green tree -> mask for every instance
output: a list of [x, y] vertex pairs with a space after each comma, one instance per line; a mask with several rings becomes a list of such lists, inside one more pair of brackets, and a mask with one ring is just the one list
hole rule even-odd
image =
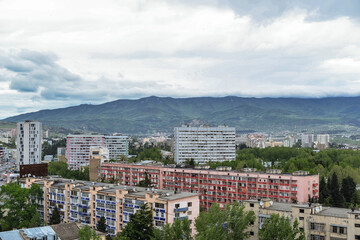
[[57, 206], [55, 206], [54, 211], [53, 209], [52, 214], [50, 218], [49, 224], [52, 225], [61, 223], [61, 218], [60, 213]]
[[100, 236], [97, 235], [95, 230], [91, 229], [87, 224], [80, 229], [78, 234], [79, 238], [79, 240], [101, 240]]
[[43, 225], [43, 223], [41, 219], [40, 213], [38, 212], [36, 212], [33, 217], [32, 217], [28, 226], [30, 228], [39, 227]]
[[166, 240], [170, 239], [175, 240], [190, 240], [192, 239], [191, 232], [190, 223], [188, 219], [185, 219], [181, 220], [177, 219], [172, 225], [168, 224], [164, 225], [165, 226], [161, 229], [155, 229], [154, 231], [155, 239], [158, 240]]
[[101, 216], [98, 223], [97, 228], [98, 231], [103, 232], [105, 233], [107, 230], [106, 220], [104, 216]]
[[215, 204], [211, 206], [208, 212], [201, 212], [199, 216], [195, 221], [195, 225], [197, 232], [196, 239], [201, 240], [213, 239], [216, 240], [228, 239], [229, 240], [240, 240], [245, 239], [249, 237], [250, 233], [247, 229], [255, 220], [255, 215], [253, 211], [248, 212], [244, 211], [244, 206], [240, 206], [236, 201], [233, 205], [226, 205], [225, 210], [221, 210], [218, 204]]
[[349, 176], [345, 178], [344, 178], [342, 182], [341, 193], [342, 197], [343, 196], [347, 206], [346, 207], [352, 202], [353, 202], [353, 196], [356, 191], [356, 184], [353, 179]]
[[150, 187], [152, 186], [151, 181], [148, 177], [148, 175], [146, 171], [145, 173], [145, 179], [140, 181], [139, 180], [138, 186], [141, 187]]
[[297, 218], [291, 226], [291, 220], [282, 216], [281, 217], [277, 214], [273, 214], [269, 217], [271, 218], [266, 219], [264, 223], [259, 231], [259, 240], [270, 240], [268, 239], [277, 240], [305, 240], [305, 236], [304, 231], [300, 230], [298, 220], [297, 222]]
[[344, 201], [343, 202], [343, 197], [340, 192], [339, 181], [338, 183], [338, 178], [335, 172], [334, 172], [331, 178], [330, 185], [330, 200], [331, 206], [336, 207], [343, 207]]
[[153, 226], [153, 215], [151, 210], [149, 210], [148, 205], [144, 204], [136, 213], [130, 216], [130, 220], [120, 234], [120, 239], [125, 240], [148, 240], [154, 237]]
[[14, 183], [11, 183], [1, 186], [0, 195], [0, 202], [2, 203], [0, 206], [0, 217], [1, 215], [0, 223], [2, 231], [11, 230], [17, 228], [21, 228], [28, 227], [31, 225], [36, 225], [40, 222], [36, 219], [37, 209], [39, 206], [37, 202], [37, 199], [41, 198], [42, 194], [41, 188], [36, 184], [32, 185], [30, 189], [25, 188], [21, 188], [20, 184]]
[[327, 202], [330, 195], [328, 188], [328, 187], [325, 181], [325, 177], [322, 177], [320, 181], [319, 188], [319, 202], [321, 203], [325, 203]]

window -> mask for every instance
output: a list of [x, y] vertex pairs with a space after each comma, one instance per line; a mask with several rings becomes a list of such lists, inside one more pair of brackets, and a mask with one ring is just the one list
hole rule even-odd
[[304, 220], [304, 217], [299, 217], [299, 220]]
[[188, 202], [188, 207], [192, 207], [192, 202]]
[[179, 208], [180, 206], [180, 204], [175, 204], [175, 208]]
[[360, 239], [360, 235], [355, 235], [355, 239], [358, 240]]
[[250, 207], [254, 207], [254, 204], [252, 203], [250, 203]]
[[299, 209], [299, 213], [304, 213], [304, 209]]
[[355, 227], [360, 228], [360, 224], [356, 224], [355, 222]]
[[187, 214], [188, 215], [192, 215], [192, 211], [188, 211]]
[[332, 227], [332, 232], [335, 233], [337, 233], [337, 227], [335, 226]]
[[254, 232], [252, 231], [250, 231], [250, 235], [253, 236], [254, 236]]

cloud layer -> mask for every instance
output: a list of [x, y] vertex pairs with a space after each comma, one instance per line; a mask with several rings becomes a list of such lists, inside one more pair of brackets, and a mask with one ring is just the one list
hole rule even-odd
[[102, 1], [61, 1], [57, 2], [42, 0], [27, 1], [2, 0], [0, 6], [0, 118], [31, 111], [87, 103], [98, 103], [123, 98], [137, 98], [152, 95], [180, 97], [199, 96], [220, 96], [231, 95], [260, 97], [267, 96], [289, 96], [312, 97], [360, 95], [360, 41], [359, 4], [353, 1], [291, 1], [284, 3], [274, 0], [246, 1], [212, 1], [146, 0]]

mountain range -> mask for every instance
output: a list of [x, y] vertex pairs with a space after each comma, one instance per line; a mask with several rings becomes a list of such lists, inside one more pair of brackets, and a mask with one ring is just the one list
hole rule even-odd
[[351, 127], [356, 128], [360, 126], [360, 97], [299, 98], [247, 98], [230, 96], [226, 97], [206, 97], [184, 98], [157, 97], [153, 96], [134, 100], [122, 99], [97, 105], [85, 104], [71, 107], [27, 113], [7, 118], [3, 121], [15, 122], [26, 120], [40, 120], [44, 125], [102, 133], [144, 134], [158, 132], [172, 133], [174, 127], [190, 123], [194, 124], [223, 125], [233, 126], [240, 131], [270, 131], [293, 130], [295, 125], [301, 131], [342, 130]]

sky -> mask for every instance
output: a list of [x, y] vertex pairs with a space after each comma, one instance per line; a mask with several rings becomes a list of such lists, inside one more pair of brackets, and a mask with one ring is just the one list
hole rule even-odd
[[62, 1], [46, 0], [0, 0], [0, 119], [28, 112], [85, 104], [97, 104], [120, 99], [136, 99], [149, 96], [186, 97], [211, 96], [274, 97], [305, 97], [360, 96], [360, 0], [294, 0], [290, 1], [274, 0], [108, 0], [97, 1], [91, 0]]

